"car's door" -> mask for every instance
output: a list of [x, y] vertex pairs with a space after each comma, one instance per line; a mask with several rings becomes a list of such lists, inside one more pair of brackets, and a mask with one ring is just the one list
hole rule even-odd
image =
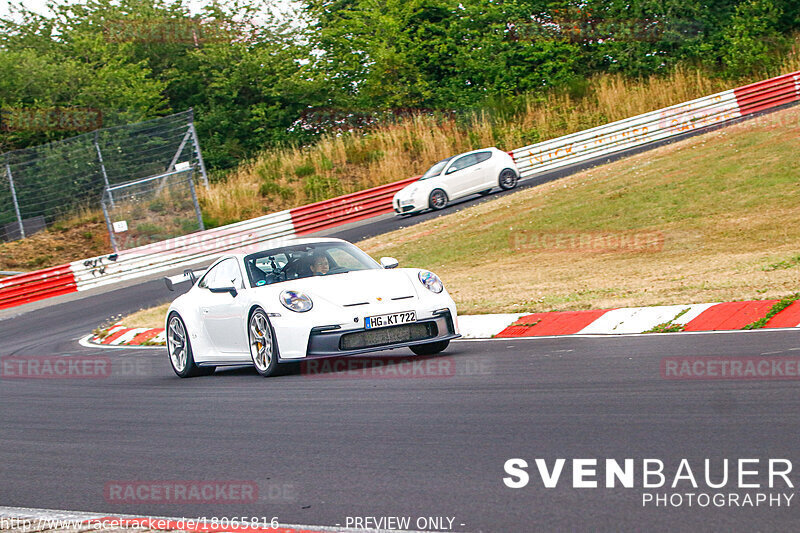
[[498, 176], [495, 172], [494, 166], [491, 160], [492, 156], [492, 152], [487, 150], [473, 154], [475, 157], [475, 164], [470, 169], [470, 178], [474, 183], [475, 189], [471, 192], [479, 192], [498, 185], [497, 180]]
[[444, 183], [446, 192], [451, 200], [469, 194], [475, 188], [475, 184], [470, 182], [471, 178], [470, 176], [471, 170], [475, 163], [476, 159], [473, 154], [468, 154], [455, 159], [447, 169], [442, 177], [442, 182]]
[[[227, 258], [216, 265], [201, 281], [200, 288], [204, 289], [201, 307], [201, 316], [207, 336], [220, 354], [226, 358], [239, 359], [248, 352], [248, 344], [246, 332], [246, 305], [245, 298], [240, 294], [244, 287], [242, 274], [236, 258]], [[222, 289], [233, 288], [235, 292], [215, 292], [211, 289]]]

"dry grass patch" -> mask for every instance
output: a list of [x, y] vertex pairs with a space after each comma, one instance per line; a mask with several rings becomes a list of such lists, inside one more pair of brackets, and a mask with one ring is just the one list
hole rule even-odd
[[111, 247], [105, 223], [100, 212], [82, 212], [62, 221], [56, 222], [50, 229], [42, 231], [24, 239], [0, 244], [0, 270], [17, 271], [29, 271], [54, 266], [111, 252]]
[[121, 318], [119, 322], [128, 327], [157, 328], [163, 328], [168, 307], [169, 309], [170, 302], [156, 307], [141, 310]]

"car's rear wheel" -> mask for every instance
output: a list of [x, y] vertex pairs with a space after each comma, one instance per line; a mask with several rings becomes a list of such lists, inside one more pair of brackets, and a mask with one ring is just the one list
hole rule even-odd
[[505, 168], [500, 174], [498, 179], [498, 183], [501, 188], [505, 190], [509, 190], [515, 188], [518, 181], [518, 177], [515, 171], [511, 169]]
[[437, 354], [445, 350], [448, 346], [450, 341], [448, 340], [430, 343], [410, 346], [410, 349], [417, 355], [432, 355]]
[[447, 205], [449, 200], [447, 194], [441, 189], [434, 189], [429, 196], [429, 204], [431, 209], [435, 210], [439, 210], [444, 209]]
[[168, 354], [173, 371], [181, 378], [186, 378], [213, 374], [215, 366], [201, 367], [195, 363], [189, 337], [184, 322], [178, 314], [173, 312], [169, 318], [166, 335]]
[[256, 309], [252, 314], [249, 320], [249, 339], [251, 358], [256, 369], [259, 374], [264, 377], [268, 377], [272, 375], [276, 372], [278, 366], [276, 345], [273, 332], [270, 324], [265, 312], [261, 309]]

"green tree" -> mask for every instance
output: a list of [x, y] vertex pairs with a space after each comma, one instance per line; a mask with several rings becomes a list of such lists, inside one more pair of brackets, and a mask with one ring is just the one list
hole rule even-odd
[[785, 44], [785, 37], [778, 31], [783, 9], [771, 0], [748, 0], [737, 6], [722, 34], [724, 45], [723, 61], [728, 75], [734, 77], [772, 71], [780, 59], [776, 51]]

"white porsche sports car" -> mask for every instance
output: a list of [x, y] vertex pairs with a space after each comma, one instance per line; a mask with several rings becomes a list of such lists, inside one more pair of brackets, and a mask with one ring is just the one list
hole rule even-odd
[[168, 309], [165, 326], [169, 359], [175, 373], [181, 377], [212, 374], [216, 366], [252, 364], [263, 377], [273, 374], [280, 363], [315, 358], [359, 354], [408, 346], [416, 355], [431, 355], [445, 350], [450, 340], [458, 337], [456, 307], [440, 279], [428, 270], [398, 267], [397, 260], [384, 257], [379, 264], [357, 247], [345, 241], [330, 238], [294, 240], [280, 246], [249, 254], [232, 254], [220, 258], [205, 271], [188, 292], [176, 299]]
[[420, 179], [397, 192], [393, 198], [393, 207], [395, 212], [402, 215], [416, 213], [428, 209], [438, 210], [446, 207], [450, 201], [474, 194], [488, 194], [495, 187], [507, 190], [516, 187], [519, 177], [519, 172], [512, 157], [507, 153], [493, 147], [460, 154], [435, 163]]

